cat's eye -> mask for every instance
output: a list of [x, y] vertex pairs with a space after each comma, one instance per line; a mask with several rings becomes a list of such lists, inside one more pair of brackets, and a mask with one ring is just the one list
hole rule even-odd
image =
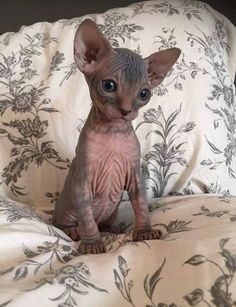
[[110, 80], [103, 80], [102, 83], [102, 87], [105, 92], [113, 92], [117, 90], [117, 86], [115, 81], [108, 79]]
[[145, 101], [149, 99], [151, 94], [150, 95], [150, 91], [148, 89], [144, 89], [140, 91], [138, 95], [138, 98], [143, 101]]

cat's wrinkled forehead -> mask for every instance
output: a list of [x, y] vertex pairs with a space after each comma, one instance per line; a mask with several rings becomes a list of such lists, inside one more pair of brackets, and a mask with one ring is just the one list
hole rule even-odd
[[112, 60], [111, 60], [109, 69], [111, 70], [111, 73], [115, 74], [119, 72], [126, 83], [130, 85], [147, 78], [148, 77], [147, 68], [145, 63], [143, 59], [139, 55], [132, 51], [128, 49], [122, 48], [115, 48], [114, 51], [115, 51], [112, 56]]

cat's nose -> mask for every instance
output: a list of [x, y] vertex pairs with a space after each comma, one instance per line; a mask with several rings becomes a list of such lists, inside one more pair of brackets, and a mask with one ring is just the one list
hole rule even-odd
[[121, 112], [122, 116], [124, 116], [130, 113], [132, 110], [128, 110], [121, 108], [119, 108], [120, 112]]

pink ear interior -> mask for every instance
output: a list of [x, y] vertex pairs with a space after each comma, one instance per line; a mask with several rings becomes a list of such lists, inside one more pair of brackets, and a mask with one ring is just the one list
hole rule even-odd
[[75, 34], [74, 43], [74, 55], [75, 61], [78, 67], [82, 72], [87, 73], [92, 72], [96, 65], [101, 59], [111, 48], [109, 41], [105, 38], [100, 30], [94, 22], [89, 19], [85, 19], [81, 24], [77, 30]]
[[145, 60], [148, 66], [148, 70], [149, 80], [152, 88], [160, 84], [164, 79], [166, 75], [170, 70], [177, 60], [181, 52], [181, 50], [177, 48], [171, 48], [169, 49], [163, 50], [152, 54], [148, 57]]

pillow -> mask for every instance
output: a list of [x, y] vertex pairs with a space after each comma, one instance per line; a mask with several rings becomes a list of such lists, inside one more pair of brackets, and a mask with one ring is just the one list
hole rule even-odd
[[144, 57], [154, 52], [175, 46], [182, 50], [181, 56], [162, 84], [153, 91], [152, 99], [145, 108], [141, 109], [138, 117], [133, 123], [141, 145], [142, 159], [142, 170], [145, 178], [148, 198], [173, 194], [212, 193], [236, 194], [236, 106], [235, 89], [233, 83], [236, 67], [236, 31], [234, 26], [223, 16], [202, 2], [181, 0], [169, 1], [154, 0], [136, 3], [126, 8], [112, 9], [103, 14], [97, 14], [51, 23], [44, 22], [21, 28], [18, 33], [6, 33], [0, 37], [0, 173], [0, 194], [18, 200], [47, 211], [53, 209], [53, 204], [61, 191], [70, 163], [73, 159], [79, 133], [88, 114], [91, 103], [84, 76], [77, 70], [73, 57], [73, 40], [77, 26], [86, 18], [92, 18], [99, 26], [114, 47], [130, 48]]

